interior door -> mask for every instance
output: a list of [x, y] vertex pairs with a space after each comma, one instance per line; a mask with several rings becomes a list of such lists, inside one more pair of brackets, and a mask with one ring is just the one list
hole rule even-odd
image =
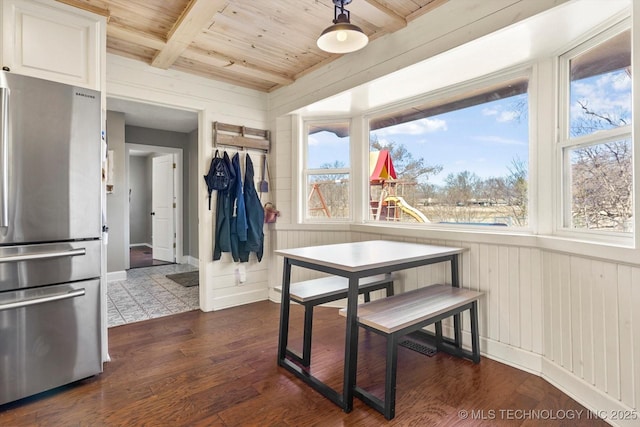
[[175, 199], [174, 194], [174, 159], [172, 154], [152, 158], [152, 235], [153, 257], [155, 259], [170, 262], [175, 262], [175, 221], [174, 217], [175, 213], [174, 203]]

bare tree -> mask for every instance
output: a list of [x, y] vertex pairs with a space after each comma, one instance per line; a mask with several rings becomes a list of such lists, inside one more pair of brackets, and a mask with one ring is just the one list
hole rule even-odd
[[[616, 141], [599, 143], [584, 147], [580, 147], [572, 150], [570, 159], [571, 169], [572, 225], [577, 228], [596, 229], [610, 229], [627, 232], [630, 228], [633, 211], [633, 184], [632, 145], [630, 139], [622, 138]], [[576, 101], [581, 113], [572, 119], [570, 131], [572, 136], [590, 135], [600, 131], [628, 125], [631, 119], [631, 112], [629, 108], [612, 107], [604, 112], [590, 107], [589, 98]], [[620, 79], [630, 79], [632, 69], [626, 68], [623, 73], [617, 73], [614, 77]]]
[[571, 159], [573, 180], [572, 185], [572, 217], [574, 226], [590, 229], [606, 229], [627, 230], [633, 213], [632, 198], [632, 165], [631, 144], [627, 141], [618, 141], [609, 143], [600, 144], [573, 150]]
[[370, 137], [370, 149], [373, 151], [388, 150], [392, 159], [398, 178], [407, 181], [426, 181], [429, 176], [439, 173], [442, 169], [442, 165], [426, 165], [424, 158], [415, 159], [403, 144], [397, 144], [391, 141], [384, 144], [380, 142], [376, 135]]

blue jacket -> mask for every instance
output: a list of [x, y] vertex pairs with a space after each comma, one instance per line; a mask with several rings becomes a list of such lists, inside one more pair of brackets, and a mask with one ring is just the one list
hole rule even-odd
[[230, 181], [227, 190], [217, 190], [216, 209], [215, 240], [214, 243], [213, 260], [220, 260], [222, 252], [231, 252], [231, 217], [233, 210], [232, 194], [230, 190], [240, 176], [236, 176], [234, 169], [232, 167], [228, 154], [225, 152], [223, 156], [223, 160], [226, 164], [230, 174]]
[[263, 257], [264, 235], [263, 231], [264, 215], [264, 210], [256, 190], [254, 182], [254, 170], [253, 163], [248, 153], [245, 160], [246, 164], [245, 170], [244, 189], [244, 201], [246, 208], [247, 222], [248, 228], [246, 241], [240, 244], [240, 260], [244, 262], [248, 262], [249, 252], [255, 252], [259, 263]]
[[240, 165], [239, 155], [237, 152], [232, 159], [232, 168], [236, 177], [232, 187], [230, 184], [231, 202], [231, 211], [229, 215], [231, 219], [230, 227], [231, 241], [231, 252], [234, 261], [238, 262], [240, 259], [240, 245], [247, 241], [247, 231], [248, 229], [243, 188]]

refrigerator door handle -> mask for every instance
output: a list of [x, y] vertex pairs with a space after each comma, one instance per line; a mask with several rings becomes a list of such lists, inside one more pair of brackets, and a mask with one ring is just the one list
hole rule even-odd
[[40, 304], [55, 301], [74, 298], [86, 295], [85, 294], [85, 288], [75, 290], [61, 293], [59, 293], [50, 295], [38, 298], [28, 299], [4, 304], [0, 304], [0, 311], [12, 309], [16, 309]]
[[0, 175], [0, 227], [8, 227], [9, 223], [8, 217], [9, 205], [9, 170], [8, 172], [9, 164], [9, 116], [9, 88], [4, 87], [0, 89], [0, 166], [1, 170]]
[[56, 251], [40, 252], [27, 253], [0, 257], [0, 263], [26, 261], [43, 259], [73, 256], [86, 255], [86, 248], [79, 248], [77, 249]]

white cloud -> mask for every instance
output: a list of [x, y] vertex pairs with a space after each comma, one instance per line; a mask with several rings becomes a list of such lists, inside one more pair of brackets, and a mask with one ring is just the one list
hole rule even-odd
[[520, 114], [516, 111], [501, 111], [499, 115], [496, 120], [499, 122], [510, 122], [515, 120], [519, 118]]
[[481, 113], [485, 116], [495, 116], [497, 122], [503, 123], [513, 121], [520, 117], [520, 112], [513, 110], [504, 110], [500, 108], [484, 108]]
[[582, 107], [577, 103], [579, 102], [586, 105], [589, 110], [601, 114], [608, 114], [611, 116], [617, 116], [626, 117], [631, 115], [631, 80], [625, 72], [618, 72], [616, 73], [609, 73], [601, 76], [596, 79], [586, 79], [582, 81], [573, 82], [571, 87], [573, 103], [571, 106], [571, 114], [573, 118], [578, 117], [583, 114]]

